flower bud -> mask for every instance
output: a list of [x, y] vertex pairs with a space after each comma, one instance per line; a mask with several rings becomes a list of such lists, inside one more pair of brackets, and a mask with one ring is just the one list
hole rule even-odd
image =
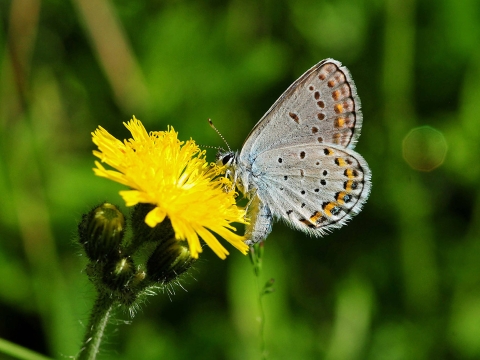
[[116, 206], [108, 203], [105, 203], [95, 208], [87, 214], [83, 215], [82, 220], [78, 227], [79, 241], [83, 246], [88, 257], [91, 261], [104, 260], [110, 255], [114, 255], [117, 259], [120, 252], [120, 246], [122, 242], [125, 231], [125, 220], [124, 216]]
[[147, 275], [150, 280], [164, 284], [165, 284], [173, 280], [185, 272], [191, 267], [195, 260], [191, 255], [188, 246], [185, 246], [180, 242], [172, 238], [157, 246], [148, 260], [146, 265], [147, 269]]
[[134, 276], [136, 269], [133, 260], [129, 257], [125, 257], [120, 259], [108, 262], [105, 266], [104, 270], [103, 279], [103, 283], [113, 290], [121, 290], [125, 288], [130, 282]]
[[140, 287], [140, 283], [141, 285], [144, 281], [146, 277], [146, 275], [145, 271], [139, 270], [134, 274], [134, 275], [132, 279], [131, 286], [135, 288]]

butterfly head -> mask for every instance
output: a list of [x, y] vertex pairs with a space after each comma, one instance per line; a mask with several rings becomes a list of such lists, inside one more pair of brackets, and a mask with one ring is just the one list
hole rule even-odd
[[225, 173], [225, 177], [231, 180], [232, 186], [227, 188], [227, 192], [234, 190], [237, 186], [243, 193], [244, 189], [243, 186], [238, 182], [237, 165], [237, 153], [231, 151], [231, 150], [225, 152], [222, 148], [217, 154], [217, 165], [226, 167]]
[[224, 166], [228, 168], [230, 168], [234, 166], [236, 162], [236, 153], [233, 152], [229, 150], [230, 151], [224, 151], [223, 149], [218, 152], [216, 157], [217, 163], [217, 165]]

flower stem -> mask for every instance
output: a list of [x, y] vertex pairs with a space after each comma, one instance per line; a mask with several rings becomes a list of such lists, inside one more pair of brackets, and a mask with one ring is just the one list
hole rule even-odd
[[104, 294], [99, 294], [95, 302], [86, 331], [82, 347], [79, 355], [77, 359], [80, 360], [92, 360], [96, 359], [103, 337], [105, 329], [114, 306], [114, 300], [110, 297]]
[[257, 289], [257, 292], [259, 308], [260, 313], [259, 318], [259, 325], [260, 343], [261, 359], [263, 360], [267, 359], [265, 333], [264, 328], [265, 330], [265, 313], [262, 300], [263, 296], [262, 289], [260, 288], [259, 279], [260, 274], [256, 274], [255, 281]]
[[255, 276], [255, 282], [257, 290], [257, 297], [259, 308], [260, 314], [258, 319], [259, 321], [260, 347], [261, 355], [261, 359], [263, 360], [267, 359], [266, 345], [265, 338], [265, 313], [262, 298], [265, 293], [265, 285], [262, 289], [260, 286], [260, 277], [262, 269], [263, 259], [264, 247], [263, 243], [257, 243], [251, 248], [249, 253], [251, 262], [252, 262]]

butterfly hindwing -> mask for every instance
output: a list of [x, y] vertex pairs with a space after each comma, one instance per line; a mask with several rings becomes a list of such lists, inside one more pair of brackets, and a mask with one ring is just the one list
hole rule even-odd
[[345, 149], [332, 145], [317, 145], [299, 144], [270, 150], [264, 152], [257, 157], [252, 170], [252, 174], [263, 174], [257, 185], [259, 189], [258, 194], [263, 202], [268, 204], [273, 215], [283, 219], [292, 226], [316, 236], [322, 235], [334, 228], [340, 227], [354, 215], [360, 211], [369, 194], [371, 186], [371, 175], [368, 166], [363, 158], [353, 150]]

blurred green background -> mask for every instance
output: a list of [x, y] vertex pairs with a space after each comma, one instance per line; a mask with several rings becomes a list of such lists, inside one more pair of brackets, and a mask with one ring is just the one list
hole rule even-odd
[[[269, 359], [480, 359], [480, 51], [480, 3], [476, 0], [371, 0], [197, 1], [1, 0], [0, 13], [0, 337], [58, 359], [76, 354], [95, 293], [82, 270], [86, 263], [73, 239], [80, 216], [104, 199], [121, 205], [120, 185], [94, 176], [91, 133], [99, 124], [121, 139], [130, 136], [122, 124], [134, 115], [150, 130], [163, 130], [172, 124], [184, 141], [191, 137], [203, 145], [224, 146], [206, 120], [211, 118], [233, 148], [240, 148], [251, 128], [278, 97], [301, 74], [322, 59], [332, 56], [350, 69], [362, 100], [364, 119], [362, 135], [356, 149], [369, 162], [373, 175], [373, 190], [364, 210], [343, 228], [322, 239], [312, 239], [278, 222], [267, 242], [262, 282], [274, 277], [276, 292], [264, 298], [266, 317], [265, 336]], [[129, 325], [111, 326], [100, 359], [259, 359], [258, 310], [253, 272], [248, 258], [229, 246], [230, 256], [222, 262], [207, 248], [183, 288], [151, 298]], [[116, 319], [129, 320], [128, 314], [118, 313]], [[207, 151], [212, 161], [215, 151]]]

